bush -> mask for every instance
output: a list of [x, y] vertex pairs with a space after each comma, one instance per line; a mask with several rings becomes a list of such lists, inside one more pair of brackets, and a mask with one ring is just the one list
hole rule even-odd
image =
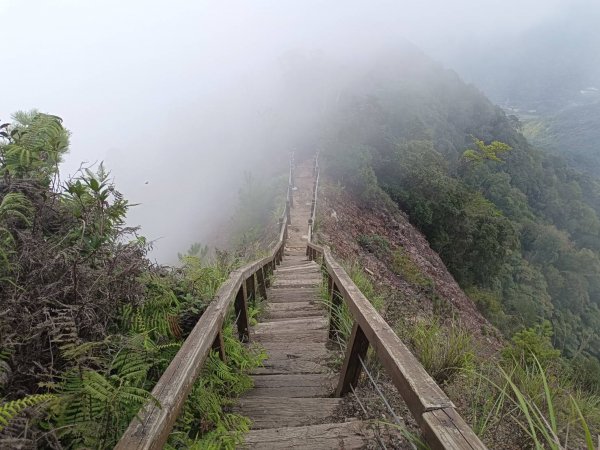
[[436, 319], [430, 322], [420, 321], [409, 327], [404, 333], [400, 329], [398, 334], [407, 334], [414, 353], [429, 374], [440, 384], [447, 383], [460, 373], [474, 368], [475, 360], [474, 344], [471, 335], [458, 324], [453, 323], [444, 329]]
[[551, 324], [546, 320], [540, 324], [515, 333], [511, 340], [511, 345], [505, 348], [502, 353], [503, 358], [508, 362], [515, 361], [526, 367], [533, 367], [537, 366], [537, 361], [545, 367], [559, 362], [560, 356], [560, 351], [555, 349], [552, 344], [551, 339], [553, 333]]

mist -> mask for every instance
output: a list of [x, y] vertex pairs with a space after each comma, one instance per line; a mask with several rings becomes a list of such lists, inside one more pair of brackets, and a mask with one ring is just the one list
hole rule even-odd
[[[0, 0], [0, 40], [3, 44], [1, 79], [3, 90], [0, 119], [7, 120], [12, 112], [34, 108], [60, 116], [72, 133], [71, 150], [63, 165], [63, 178], [75, 173], [82, 163], [104, 162], [114, 175], [117, 187], [133, 203], [140, 203], [129, 212], [129, 223], [142, 226], [142, 234], [155, 242], [152, 256], [161, 262], [173, 262], [178, 251], [184, 250], [193, 242], [210, 243], [231, 216], [244, 170], [260, 177], [285, 170], [289, 150], [310, 155], [333, 93], [350, 82], [374, 54], [410, 43], [477, 83], [472, 60], [467, 64], [464, 55], [489, 42], [510, 41], [554, 21], [574, 4], [565, 0], [513, 0], [481, 2], [473, 0], [408, 2], [404, 1], [200, 2], [108, 1], [104, 2]], [[297, 61], [303, 61], [304, 73], [296, 73]], [[585, 2], [578, 2], [579, 11], [585, 12]]]

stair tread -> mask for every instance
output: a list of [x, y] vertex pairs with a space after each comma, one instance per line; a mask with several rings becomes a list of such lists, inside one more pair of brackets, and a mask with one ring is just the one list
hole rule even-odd
[[246, 434], [244, 448], [253, 449], [280, 449], [321, 450], [337, 448], [352, 449], [360, 449], [365, 447], [367, 443], [373, 440], [373, 433], [369, 428], [367, 422], [357, 421], [338, 423], [329, 423], [305, 426], [272, 428], [268, 429], [252, 430]]
[[337, 398], [292, 398], [266, 397], [252, 398], [243, 398], [234, 409], [234, 411], [250, 418], [254, 429], [266, 428], [293, 427], [318, 424], [331, 419], [336, 409], [341, 403], [343, 399]]

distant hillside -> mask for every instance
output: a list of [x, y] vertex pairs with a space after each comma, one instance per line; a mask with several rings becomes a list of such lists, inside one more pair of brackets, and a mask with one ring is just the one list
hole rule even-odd
[[596, 176], [600, 176], [600, 100], [593, 103], [569, 107], [555, 114], [525, 121], [523, 131], [527, 138], [534, 144], [543, 148], [563, 155], [568, 162], [580, 170]]
[[[321, 145], [332, 174], [341, 184], [354, 191], [368, 204], [381, 188], [408, 214], [411, 222], [421, 230], [459, 283], [487, 316], [509, 336], [523, 327], [548, 321], [552, 322], [555, 345], [569, 357], [600, 357], [600, 189], [597, 182], [576, 172], [562, 158], [534, 149], [520, 132], [521, 124], [516, 117], [507, 115], [490, 101], [475, 87], [466, 85], [455, 73], [440, 66], [415, 49], [406, 48], [399, 51], [382, 53], [358, 68], [344, 66], [340, 79], [348, 81], [334, 92], [335, 104], [329, 104], [330, 114], [321, 131]], [[462, 157], [466, 149], [482, 154], [494, 140], [506, 143], [512, 150], [499, 155], [499, 162], [485, 157], [478, 163]], [[597, 376], [600, 380], [600, 366], [594, 358]]]
[[600, 18], [600, 6], [597, 2], [585, 1], [574, 1], [559, 15], [515, 36], [498, 35], [495, 39], [480, 46], [478, 42], [469, 42], [453, 57], [447, 59], [460, 73], [480, 87], [498, 104], [517, 108], [524, 112], [532, 110], [542, 114], [552, 114], [570, 105], [586, 103], [588, 99], [585, 90], [590, 87], [600, 88], [600, 34], [597, 29]]

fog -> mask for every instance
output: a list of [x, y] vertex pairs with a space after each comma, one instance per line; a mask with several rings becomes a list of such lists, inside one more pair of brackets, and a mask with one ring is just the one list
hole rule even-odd
[[[141, 204], [130, 211], [129, 223], [142, 225], [142, 234], [155, 241], [153, 256], [163, 262], [172, 262], [175, 255], [196, 241], [210, 244], [230, 216], [244, 170], [262, 175], [284, 170], [288, 151], [311, 152], [315, 130], [325, 103], [316, 104], [317, 89], [311, 85], [311, 96], [304, 96], [304, 87], [285, 70], [298, 54], [311, 61], [333, 61], [340, 66], [358, 64], [370, 54], [408, 41], [449, 66], [466, 67], [460, 54], [477, 44], [513, 39], [562, 15], [574, 4], [569, 0], [435, 1], [238, 1], [154, 1], [0, 0], [1, 86], [0, 119], [7, 120], [13, 111], [35, 109], [61, 116], [72, 133], [71, 150], [63, 165], [63, 178], [75, 172], [82, 162], [104, 161], [115, 177], [118, 189], [132, 202]], [[328, 85], [344, 78], [342, 72], [329, 74]]]

